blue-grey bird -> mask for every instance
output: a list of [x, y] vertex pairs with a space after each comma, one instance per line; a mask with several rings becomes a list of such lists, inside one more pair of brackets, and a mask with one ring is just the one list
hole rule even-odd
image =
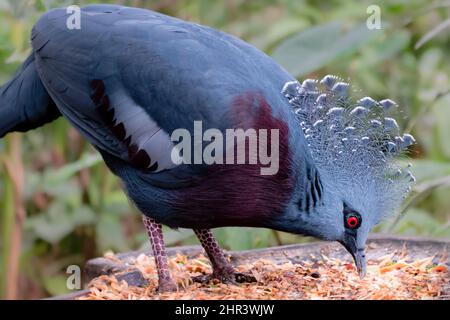
[[[389, 114], [398, 107], [390, 99], [378, 101], [368, 97], [354, 99], [349, 85], [336, 76], [327, 76], [319, 81], [309, 79], [300, 83], [264, 53], [235, 37], [217, 30], [147, 10], [111, 5], [92, 5], [81, 8], [79, 27], [68, 27], [73, 13], [64, 9], [54, 9], [43, 15], [34, 27], [31, 36], [32, 52], [14, 78], [0, 88], [0, 137], [12, 131], [28, 131], [63, 116], [99, 151], [110, 170], [122, 180], [128, 196], [142, 213], [156, 259], [160, 290], [174, 290], [176, 286], [169, 272], [161, 228], [162, 224], [174, 228], [190, 228], [194, 230], [210, 258], [213, 268], [213, 276], [229, 282], [253, 279], [236, 273], [210, 232], [211, 228], [230, 226], [262, 227], [340, 242], [352, 255], [360, 275], [364, 277], [366, 266], [364, 248], [369, 231], [385, 216], [395, 212], [410, 189], [414, 178], [406, 167], [397, 160], [415, 140], [410, 134], [402, 135], [396, 122]], [[199, 143], [180, 152], [172, 135], [178, 128], [195, 136], [194, 123], [201, 121], [203, 131], [215, 128], [214, 142], [229, 129], [266, 130], [279, 140], [258, 137], [259, 142], [266, 141], [266, 151], [274, 147], [268, 141], [277, 141], [277, 167], [273, 174], [261, 174], [268, 164], [261, 161], [240, 163], [175, 161], [177, 152], [180, 161], [194, 157]], [[200, 141], [201, 152], [209, 143]]]

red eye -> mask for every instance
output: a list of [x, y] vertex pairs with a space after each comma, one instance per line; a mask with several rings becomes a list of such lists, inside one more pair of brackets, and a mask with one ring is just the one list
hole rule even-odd
[[347, 227], [353, 229], [355, 229], [359, 227], [359, 221], [357, 217], [353, 215], [352, 215], [347, 218]]

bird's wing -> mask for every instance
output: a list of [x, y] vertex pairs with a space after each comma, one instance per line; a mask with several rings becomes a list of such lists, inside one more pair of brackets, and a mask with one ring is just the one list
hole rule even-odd
[[[209, 28], [186, 22], [150, 11], [116, 6], [95, 6], [82, 8], [80, 29], [67, 29], [67, 20], [71, 17], [64, 8], [50, 11], [35, 26], [32, 36], [32, 44], [35, 52], [39, 72], [44, 84], [61, 111], [103, 154], [111, 155], [128, 164], [158, 172], [176, 167], [170, 157], [173, 145], [168, 134], [179, 128], [185, 128], [192, 132], [194, 120], [201, 120], [205, 128], [232, 128], [235, 124], [226, 123], [228, 110], [236, 97], [247, 92], [262, 91], [270, 106], [286, 104], [280, 92], [284, 83], [293, 79], [269, 58], [258, 50], [233, 37]], [[168, 170], [177, 179], [176, 170]], [[161, 181], [171, 180], [164, 177]]]
[[31, 41], [35, 56], [36, 66], [41, 80], [62, 114], [95, 146], [117, 157], [126, 158], [126, 149], [111, 133], [102, 120], [93, 103], [91, 96], [90, 80], [92, 76], [92, 70], [97, 62], [95, 56], [95, 43], [102, 33], [95, 34], [87, 31], [93, 27], [89, 19], [82, 19], [82, 28], [86, 27], [86, 32], [82, 29], [69, 29], [67, 23], [69, 16], [65, 9], [54, 9], [45, 14], [34, 27], [32, 31]]

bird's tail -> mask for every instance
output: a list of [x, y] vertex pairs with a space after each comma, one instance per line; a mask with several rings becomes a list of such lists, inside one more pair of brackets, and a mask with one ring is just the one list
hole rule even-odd
[[34, 55], [31, 54], [13, 78], [4, 85], [0, 87], [0, 138], [10, 132], [17, 131], [27, 131], [41, 126], [56, 119], [61, 115], [56, 106], [44, 87], [40, 79], [35, 66]]

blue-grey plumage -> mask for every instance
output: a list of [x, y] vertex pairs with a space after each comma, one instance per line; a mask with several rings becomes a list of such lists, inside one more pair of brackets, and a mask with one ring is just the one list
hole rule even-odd
[[[45, 14], [34, 27], [31, 38], [33, 53], [12, 81], [0, 88], [0, 136], [12, 131], [26, 131], [49, 122], [62, 114], [99, 150], [109, 168], [123, 180], [128, 195], [149, 220], [145, 220], [153, 243], [162, 240], [154, 232], [153, 222], [199, 230], [225, 226], [247, 226], [271, 228], [341, 242], [353, 256], [361, 275], [365, 273], [364, 246], [370, 229], [379, 221], [384, 213], [394, 211], [409, 190], [410, 174], [395, 164], [395, 157], [415, 140], [409, 135], [399, 136], [398, 125], [388, 114], [396, 105], [388, 98], [379, 102], [367, 97], [355, 102], [349, 98], [350, 86], [336, 77], [327, 75], [321, 82], [306, 79], [301, 85], [269, 57], [250, 45], [234, 37], [211, 28], [187, 22], [147, 10], [111, 5], [94, 5], [81, 8], [81, 29], [68, 29], [66, 23], [69, 15], [65, 9], [55, 9]], [[260, 165], [195, 165], [174, 163], [170, 155], [174, 145], [169, 136], [177, 129], [183, 128], [193, 133], [195, 121], [202, 121], [204, 129], [215, 128], [223, 132], [229, 128], [279, 129], [279, 170], [272, 176], [259, 175]], [[159, 270], [165, 269], [164, 261], [160, 261]], [[200, 238], [210, 236], [202, 230]], [[204, 241], [206, 251], [211, 242]], [[219, 270], [232, 270], [227, 266]]]
[[0, 88], [0, 137], [2, 137], [7, 133], [13, 131], [27, 131], [41, 126], [59, 117], [60, 113], [42, 84], [35, 68], [34, 56], [32, 54], [23, 64], [21, 68], [13, 78]]

